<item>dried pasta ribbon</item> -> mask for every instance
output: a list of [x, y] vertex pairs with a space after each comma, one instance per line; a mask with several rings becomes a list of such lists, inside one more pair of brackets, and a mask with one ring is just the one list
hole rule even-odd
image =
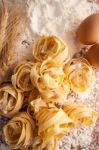
[[70, 130], [70, 129], [73, 125], [73, 123], [72, 119], [67, 116], [65, 112], [61, 109], [56, 108], [54, 107], [55, 108], [50, 108], [50, 109], [45, 107], [45, 108], [40, 109], [36, 115], [36, 118], [38, 122], [38, 135], [41, 136], [42, 141], [43, 139], [43, 144], [52, 146], [52, 149], [54, 149], [55, 145], [55, 141], [59, 139]]
[[28, 115], [26, 112], [23, 112], [18, 114], [13, 118], [4, 126], [3, 131], [5, 139], [9, 146], [10, 144], [11, 148], [16, 149], [20, 149], [18, 148], [22, 149], [25, 148], [23, 149], [28, 149], [28, 148], [32, 143], [34, 136], [33, 132], [34, 132], [35, 127], [34, 122]]
[[18, 112], [21, 108], [23, 103], [23, 99], [24, 97], [22, 93], [17, 90], [10, 84], [6, 84], [0, 87], [0, 110], [2, 115], [8, 116], [8, 117], [13, 115]]
[[47, 105], [40, 96], [39, 98], [34, 100], [30, 102], [31, 105], [34, 109], [35, 114], [37, 112], [43, 107], [47, 107]]
[[68, 48], [64, 41], [60, 38], [53, 35], [48, 35], [50, 36], [41, 36], [35, 44], [34, 43], [33, 50], [33, 55], [36, 60], [41, 62], [49, 57], [53, 57], [51, 58], [54, 59], [58, 64], [62, 64], [65, 60], [65, 62], [69, 59], [69, 55]]
[[29, 61], [25, 62], [24, 62], [17, 66], [14, 71], [14, 75], [12, 75], [12, 83], [15, 88], [23, 92], [32, 90], [33, 88], [33, 84], [31, 83], [30, 76], [31, 68], [33, 67], [33, 63], [31, 62], [27, 62]]
[[94, 72], [92, 68], [86, 59], [82, 58], [76, 58], [71, 60], [65, 65], [64, 70], [67, 80], [70, 84], [71, 89], [76, 92], [84, 92], [88, 89], [89, 89], [91, 85], [93, 82], [94, 76], [95, 76]]
[[35, 108], [31, 105], [32, 101], [34, 102], [39, 99], [40, 95], [38, 90], [35, 88], [31, 91], [30, 92], [28, 100], [27, 111], [27, 113], [34, 119], [35, 118], [34, 113]]
[[41, 96], [43, 99], [47, 104], [52, 103], [58, 102], [59, 103], [63, 104], [66, 100], [68, 92], [67, 90], [67, 93], [65, 92], [63, 88], [57, 88], [57, 89], [50, 91], [52, 90], [50, 90], [46, 92], [46, 91], [41, 93]]
[[98, 116], [98, 113], [97, 112], [92, 110], [92, 109], [87, 107], [83, 104], [80, 104], [75, 103], [71, 104], [66, 104], [63, 108], [63, 109], [66, 113], [66, 115], [67, 113], [69, 117], [73, 119], [76, 124], [81, 124], [82, 126], [82, 124], [86, 125], [90, 125], [95, 122]]
[[27, 111], [29, 115], [30, 114], [33, 118], [34, 116], [34, 114], [38, 112], [39, 110], [40, 112], [40, 109], [44, 108], [42, 107], [50, 108], [55, 107], [55, 104], [53, 102], [53, 98], [52, 101], [48, 100], [45, 100], [42, 96], [41, 98], [39, 94], [39, 97], [37, 99], [33, 100], [29, 103]]
[[44, 100], [40, 97], [36, 99], [31, 101], [28, 106], [27, 111], [28, 114], [33, 118], [35, 118], [35, 113], [36, 113], [43, 107], [47, 107], [47, 104], [43, 101]]
[[48, 90], [52, 90], [57, 88], [60, 87], [63, 82], [65, 75], [62, 67], [61, 67], [55, 63], [55, 61], [50, 58], [48, 58], [48, 59], [44, 61], [41, 63], [39, 62], [35, 63], [33, 67], [32, 66], [31, 74], [31, 78], [32, 82], [37, 88], [40, 92], [45, 92], [45, 91], [47, 92]]
[[28, 100], [29, 103], [34, 100], [37, 99], [40, 94], [38, 90], [36, 89], [38, 88], [35, 88], [31, 91], [30, 92]]

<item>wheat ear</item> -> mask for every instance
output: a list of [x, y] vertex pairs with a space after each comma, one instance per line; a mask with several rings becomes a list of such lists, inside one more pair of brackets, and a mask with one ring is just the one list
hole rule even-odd
[[9, 14], [8, 16], [8, 11], [6, 6], [3, 0], [2, 1], [2, 6], [1, 11], [1, 15], [0, 28], [0, 53], [3, 47], [3, 45], [6, 35], [6, 30]]
[[15, 12], [14, 10], [14, 16], [11, 15], [10, 17], [9, 15], [8, 24], [6, 28], [6, 33], [5, 42], [3, 46], [3, 48], [0, 55], [0, 82], [5, 81], [3, 80], [8, 79], [8, 76], [9, 78], [13, 70], [13, 66], [15, 65], [15, 59], [16, 61], [15, 55], [16, 57], [15, 52], [15, 50], [18, 40], [19, 42], [20, 36], [18, 36], [19, 29], [20, 27], [21, 19], [25, 18], [24, 17], [24, 15], [22, 11], [20, 9], [19, 13], [18, 11]]

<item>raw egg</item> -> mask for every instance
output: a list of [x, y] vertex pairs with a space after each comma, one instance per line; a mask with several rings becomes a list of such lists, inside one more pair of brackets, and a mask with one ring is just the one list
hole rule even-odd
[[87, 17], [79, 26], [77, 32], [77, 36], [80, 41], [81, 42], [86, 45], [89, 45], [94, 44], [99, 41], [99, 13], [94, 13], [96, 14], [93, 14]]
[[94, 68], [99, 68], [99, 43], [94, 44], [96, 45], [91, 46], [87, 53], [87, 57], [92, 66], [96, 67]]

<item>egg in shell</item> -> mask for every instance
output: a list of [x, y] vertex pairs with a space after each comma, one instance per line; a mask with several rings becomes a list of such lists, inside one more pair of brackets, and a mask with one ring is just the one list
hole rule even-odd
[[77, 32], [77, 36], [81, 43], [85, 44], [86, 45], [90, 45], [94, 44], [99, 41], [99, 13], [95, 13], [89, 16], [84, 20], [82, 22], [79, 26]]
[[92, 66], [96, 67], [94, 68], [99, 68], [99, 43], [97, 43], [95, 44], [89, 48], [88, 52], [87, 53], [87, 57]]

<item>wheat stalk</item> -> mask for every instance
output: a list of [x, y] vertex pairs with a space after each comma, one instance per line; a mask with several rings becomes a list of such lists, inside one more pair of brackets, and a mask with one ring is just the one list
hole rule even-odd
[[4, 40], [6, 36], [6, 30], [8, 19], [8, 11], [6, 6], [5, 5], [3, 0], [2, 1], [3, 6], [2, 7], [4, 8], [1, 8], [1, 12], [2, 10], [1, 15], [0, 29], [0, 53], [3, 47]]
[[14, 9], [13, 14], [14, 15], [9, 15], [7, 27], [6, 25], [6, 34], [3, 45], [2, 50], [0, 56], [1, 57], [0, 62], [0, 82], [2, 82], [2, 78], [3, 79], [7, 78], [5, 77], [9, 75], [9, 73], [11, 73], [13, 66], [15, 62], [15, 48], [18, 41], [20, 37], [21, 36], [16, 35], [18, 34], [19, 25], [21, 21], [21, 17], [23, 20], [24, 15], [23, 11], [20, 9], [21, 10]]

